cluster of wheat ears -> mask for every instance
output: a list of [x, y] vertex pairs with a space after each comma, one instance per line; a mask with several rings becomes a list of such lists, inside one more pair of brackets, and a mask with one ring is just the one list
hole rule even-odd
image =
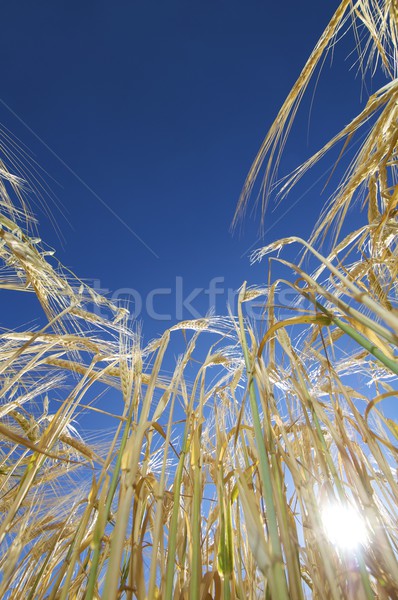
[[[32, 600], [165, 598], [170, 599], [266, 598], [271, 600], [398, 598], [398, 486], [396, 466], [398, 425], [383, 415], [383, 401], [398, 397], [394, 387], [398, 373], [397, 238], [398, 81], [397, 77], [398, 5], [396, 0], [343, 0], [326, 28], [272, 126], [249, 173], [238, 208], [241, 215], [259, 173], [263, 173], [262, 200], [275, 183], [276, 166], [300, 101], [318, 65], [348, 27], [354, 32], [358, 48], [358, 67], [364, 72], [383, 70], [388, 83], [369, 97], [362, 112], [315, 155], [283, 182], [278, 193], [284, 196], [307, 170], [336, 143], [345, 149], [361, 126], [366, 132], [361, 146], [321, 215], [311, 239], [286, 238], [254, 253], [254, 261], [278, 249], [277, 260], [293, 273], [289, 280], [269, 280], [263, 287], [240, 289], [237, 314], [180, 323], [144, 347], [137, 332], [129, 329], [126, 313], [64, 270], [32, 233], [24, 181], [12, 173], [12, 153], [2, 146], [5, 158], [0, 164], [0, 287], [36, 295], [38, 312], [44, 311], [46, 325], [39, 329], [0, 330], [1, 402], [0, 406], [1, 562], [0, 597]], [[326, 510], [335, 510], [332, 531], [351, 526], [357, 515], [364, 528], [358, 542], [345, 547], [328, 535], [325, 519]], [[90, 440], [79, 433], [79, 415], [88, 410], [107, 419], [108, 430]], [[284, 286], [295, 292], [297, 299], [290, 318], [278, 320], [274, 292]], [[283, 258], [285, 244], [297, 244], [318, 266], [310, 273]], [[263, 299], [265, 332], [260, 334], [245, 316], [245, 302], [256, 296]], [[347, 211], [356, 201], [368, 216], [362, 228], [340, 235]], [[184, 336], [185, 349], [166, 376], [164, 364], [170, 365], [174, 336]], [[324, 255], [320, 241], [333, 230], [333, 250]], [[202, 357], [205, 338], [209, 339], [207, 356]], [[106, 411], [99, 399], [107, 397]]]

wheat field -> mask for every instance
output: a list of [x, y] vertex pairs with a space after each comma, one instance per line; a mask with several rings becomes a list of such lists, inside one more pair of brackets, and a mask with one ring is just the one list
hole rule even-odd
[[[347, 148], [358, 130], [367, 129], [363, 142], [321, 213], [310, 240], [294, 237], [278, 240], [253, 252], [252, 261], [264, 260], [264, 280], [254, 287], [241, 286], [237, 313], [182, 322], [165, 331], [161, 337], [144, 346], [140, 334], [130, 328], [127, 310], [108, 301], [62, 267], [35, 233], [34, 219], [29, 208], [29, 187], [7, 164], [7, 148], [1, 147], [0, 178], [0, 293], [33, 293], [43, 326], [0, 330], [1, 401], [0, 405], [1, 565], [0, 598], [30, 600], [237, 599], [297, 600], [398, 599], [398, 534], [397, 423], [384, 415], [382, 402], [397, 398], [398, 348], [397, 278], [398, 150], [398, 5], [396, 0], [342, 0], [270, 128], [249, 173], [236, 211], [235, 224], [244, 214], [256, 182], [261, 184], [260, 200], [263, 214], [274, 189], [283, 202], [287, 202], [296, 182], [333, 147]], [[276, 179], [278, 162], [301, 100], [320, 63], [348, 27], [355, 33], [360, 72], [372, 76], [381, 70], [388, 83], [368, 97], [365, 107], [325, 146], [280, 183]], [[79, 416], [90, 411], [108, 422], [107, 429], [88, 439], [79, 430]], [[296, 297], [289, 318], [279, 319], [274, 294], [285, 287]], [[265, 330], [260, 333], [245, 313], [246, 303], [254, 298], [263, 303]], [[367, 222], [361, 228], [345, 234], [348, 210], [364, 210]], [[177, 336], [185, 341], [185, 350], [174, 362], [174, 372], [166, 372]], [[274, 263], [283, 264], [292, 275], [287, 279], [273, 278]], [[301, 259], [294, 262], [284, 257], [284, 246], [294, 244]], [[334, 242], [330, 251], [323, 252], [325, 235]], [[304, 257], [311, 257], [312, 271], [305, 270]], [[98, 401], [106, 396], [108, 410]]]

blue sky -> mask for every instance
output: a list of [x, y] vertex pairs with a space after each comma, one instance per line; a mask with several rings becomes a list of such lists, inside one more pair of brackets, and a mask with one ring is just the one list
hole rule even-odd
[[[33, 197], [32, 204], [38, 218], [40, 237], [57, 250], [57, 258], [80, 277], [92, 280], [110, 295], [126, 296], [126, 289], [135, 289], [143, 299], [143, 310], [139, 315], [146, 340], [160, 333], [169, 325], [169, 320], [156, 320], [146, 314], [145, 303], [150, 292], [160, 287], [163, 291], [151, 296], [157, 313], [172, 315], [171, 322], [191, 316], [186, 309], [176, 315], [175, 294], [182, 293], [185, 299], [196, 288], [208, 290], [214, 277], [219, 277], [218, 288], [238, 289], [244, 279], [259, 284], [267, 281], [266, 264], [249, 267], [249, 249], [259, 247], [259, 213], [249, 216], [233, 236], [229, 229], [244, 178], [266, 132], [337, 3], [245, 0], [157, 1], [84, 2], [14, 1], [1, 9], [5, 26], [1, 35], [2, 72], [0, 123], [16, 136], [46, 172], [42, 178], [51, 187], [59, 207], [47, 196], [46, 201], [53, 220]], [[281, 175], [288, 173], [342, 127], [358, 110], [361, 101], [361, 85], [356, 72], [351, 35], [346, 38], [324, 66], [311, 109], [312, 88], [304, 102], [281, 165]], [[328, 195], [317, 182], [330, 164], [326, 161], [306, 177], [287, 200], [266, 215], [265, 242], [290, 234], [308, 236]], [[198, 315], [209, 309], [209, 296], [200, 291], [191, 301]], [[216, 312], [226, 313], [227, 293], [217, 295]], [[62, 240], [52, 222], [56, 221]]]

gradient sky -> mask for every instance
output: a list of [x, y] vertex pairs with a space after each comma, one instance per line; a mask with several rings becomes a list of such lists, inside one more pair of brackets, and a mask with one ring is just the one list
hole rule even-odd
[[[46, 197], [52, 220], [37, 200], [32, 199], [41, 237], [57, 250], [57, 257], [80, 277], [96, 281], [111, 294], [123, 288], [135, 288], [144, 300], [153, 288], [171, 288], [171, 294], [154, 297], [156, 311], [172, 314], [172, 321], [190, 317], [187, 311], [175, 313], [176, 277], [181, 277], [184, 298], [195, 288], [208, 288], [213, 277], [225, 278], [217, 285], [237, 289], [244, 279], [260, 284], [267, 280], [266, 264], [249, 267], [248, 251], [262, 245], [258, 237], [259, 214], [248, 215], [241, 230], [232, 235], [229, 229], [244, 178], [266, 132], [338, 2], [271, 2], [263, 0], [105, 1], [32, 2], [16, 0], [2, 7], [0, 123], [23, 142], [44, 170], [43, 179], [51, 187], [57, 203]], [[304, 102], [281, 165], [281, 175], [288, 173], [342, 127], [358, 110], [361, 103], [361, 85], [356, 70], [352, 39], [349, 34], [324, 66], [310, 112], [313, 87]], [[265, 242], [290, 234], [308, 236], [330, 191], [321, 192], [329, 164], [327, 160], [305, 178], [287, 200], [266, 215]], [[170, 322], [152, 320], [145, 312], [140, 314], [146, 339], [161, 333]], [[202, 293], [195, 298], [195, 309], [202, 315], [208, 310], [208, 296]], [[225, 313], [227, 296], [219, 294], [215, 311]], [[51, 222], [55, 221], [62, 235], [61, 239]]]

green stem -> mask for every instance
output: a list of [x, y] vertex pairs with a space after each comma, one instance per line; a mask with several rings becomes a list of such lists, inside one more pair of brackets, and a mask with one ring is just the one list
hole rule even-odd
[[263, 487], [267, 518], [267, 522], [269, 531], [272, 551], [272, 559], [270, 583], [274, 600], [289, 600], [289, 595], [283, 563], [282, 553], [272, 486], [272, 478], [259, 415], [257, 400], [253, 377], [253, 368], [251, 364], [247, 343], [242, 308], [242, 301], [245, 294], [246, 286], [245, 282], [241, 289], [238, 306], [238, 310], [241, 340], [248, 377], [250, 403], [253, 421], [256, 442], [259, 458], [259, 469]]
[[[319, 302], [312, 300], [320, 311], [328, 316], [334, 324], [353, 339], [396, 375], [398, 375], [398, 361], [387, 356], [376, 346], [370, 342], [367, 338], [357, 331], [350, 325], [334, 315]], [[310, 301], [311, 299], [308, 294], [304, 294]]]

